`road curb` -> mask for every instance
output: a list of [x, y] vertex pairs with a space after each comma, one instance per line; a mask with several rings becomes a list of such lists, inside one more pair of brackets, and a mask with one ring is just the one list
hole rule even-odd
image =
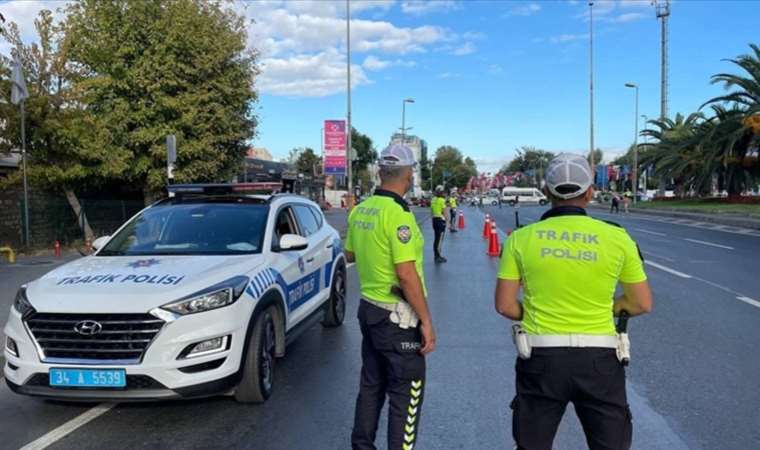
[[[662, 210], [655, 210], [630, 208], [630, 213], [660, 217], [669, 217], [682, 219], [686, 219], [717, 224], [751, 229], [760, 230], [760, 220], [749, 218], [737, 217], [715, 214], [701, 214], [697, 213]], [[609, 206], [595, 205], [591, 204], [589, 208], [608, 211]]]

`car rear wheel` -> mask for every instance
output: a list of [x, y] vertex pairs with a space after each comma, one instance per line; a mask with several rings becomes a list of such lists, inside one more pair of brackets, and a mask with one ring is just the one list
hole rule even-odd
[[547, 200], [543, 200], [543, 199], [539, 201], [539, 205], [542, 206], [546, 205], [547, 204]]
[[274, 307], [270, 306], [256, 317], [249, 341], [247, 351], [242, 364], [244, 364], [242, 378], [235, 392], [235, 398], [238, 402], [247, 403], [262, 403], [268, 399], [272, 393], [274, 377], [276, 339], [274, 319], [275, 314]]
[[336, 327], [341, 326], [345, 318], [346, 306], [346, 277], [345, 270], [340, 266], [334, 274], [330, 297], [325, 308], [324, 317], [322, 323], [324, 327]]

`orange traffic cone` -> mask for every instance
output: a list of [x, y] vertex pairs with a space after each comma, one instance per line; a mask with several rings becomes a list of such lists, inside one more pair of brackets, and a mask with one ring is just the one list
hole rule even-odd
[[490, 217], [487, 213], [486, 216], [482, 235], [484, 239], [490, 239]]
[[500, 247], [498, 235], [495, 224], [494, 222], [492, 225], [490, 236], [488, 251], [487, 253], [489, 256], [496, 257], [500, 256]]
[[465, 228], [464, 216], [463, 212], [460, 211], [459, 213], [458, 228], [461, 230]]

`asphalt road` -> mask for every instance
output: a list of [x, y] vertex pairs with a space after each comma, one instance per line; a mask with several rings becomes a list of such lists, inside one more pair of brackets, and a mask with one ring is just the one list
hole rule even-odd
[[[655, 310], [651, 315], [631, 321], [634, 360], [629, 370], [629, 398], [634, 416], [634, 449], [756, 449], [760, 440], [760, 389], [756, 388], [760, 362], [753, 352], [760, 333], [760, 305], [746, 299], [760, 300], [760, 280], [755, 276], [760, 237], [744, 234], [739, 230], [717, 231], [690, 224], [673, 224], [634, 216], [613, 218], [625, 226], [639, 243], [649, 263], [647, 269], [655, 294]], [[225, 397], [173, 403], [119, 404], [105, 411], [89, 405], [48, 402], [14, 395], [4, 386], [0, 387], [0, 448], [16, 449], [32, 442], [31, 448], [76, 449], [128, 448], [133, 449], [174, 448], [347, 449], [360, 368], [360, 333], [354, 317], [359, 296], [354, 269], [349, 272], [349, 309], [345, 326], [331, 331], [316, 325], [289, 347], [287, 356], [277, 364], [275, 395], [263, 406], [240, 405]], [[444, 251], [450, 262], [438, 266], [431, 262], [432, 233], [429, 221], [422, 222], [428, 252], [425, 267], [431, 307], [439, 338], [438, 349], [428, 358], [428, 380], [418, 449], [512, 449], [508, 404], [514, 394], [514, 351], [508, 337], [508, 322], [494, 313], [492, 296], [497, 260], [486, 256], [486, 243], [479, 237], [485, 211], [494, 214], [502, 231], [513, 227], [513, 208], [465, 208], [467, 229], [446, 237]], [[32, 269], [0, 267], [0, 306], [6, 314], [16, 285], [51, 268], [31, 265]], [[585, 448], [580, 427], [570, 408], [560, 429], [554, 448], [572, 450]], [[536, 221], [545, 208], [522, 206], [519, 213], [523, 221]], [[384, 448], [384, 439], [378, 439], [379, 448]]]

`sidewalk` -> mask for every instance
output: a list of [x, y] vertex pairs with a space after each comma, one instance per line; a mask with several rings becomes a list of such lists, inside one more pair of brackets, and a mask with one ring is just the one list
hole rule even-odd
[[[698, 222], [703, 222], [736, 227], [760, 230], [760, 219], [734, 214], [709, 214], [663, 209], [640, 209], [633, 207], [628, 208], [632, 214], [636, 214], [692, 220]], [[590, 204], [588, 208], [599, 210], [609, 211], [609, 205], [603, 204]], [[624, 209], [621, 204], [620, 209]]]

